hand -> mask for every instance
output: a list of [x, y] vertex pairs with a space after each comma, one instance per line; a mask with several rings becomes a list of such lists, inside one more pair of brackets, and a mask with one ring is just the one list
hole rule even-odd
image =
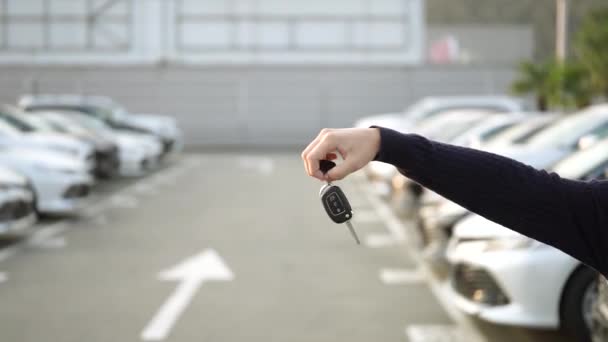
[[[342, 179], [351, 173], [360, 169], [372, 161], [378, 152], [380, 145], [380, 133], [378, 128], [351, 128], [347, 129], [323, 129], [319, 134], [308, 146], [301, 154], [308, 175], [323, 181], [330, 181]], [[342, 156], [343, 162], [332, 169], [325, 175], [319, 170], [319, 161], [325, 159], [333, 160], [337, 158], [336, 151]]]

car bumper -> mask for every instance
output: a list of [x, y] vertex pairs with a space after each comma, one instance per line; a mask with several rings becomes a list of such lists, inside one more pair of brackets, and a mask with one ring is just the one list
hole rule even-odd
[[38, 196], [38, 203], [37, 201], [38, 211], [43, 213], [62, 214], [71, 214], [76, 212], [84, 207], [88, 204], [92, 187], [94, 183], [92, 178], [88, 175], [74, 174], [64, 174], [44, 177], [32, 180]]
[[509, 325], [550, 328], [557, 328], [559, 324], [559, 306], [563, 288], [568, 278], [580, 263], [567, 255], [549, 246], [539, 245], [525, 249], [477, 253], [469, 251], [465, 253], [453, 252], [448, 253], [448, 257], [454, 268], [450, 276], [452, 294], [456, 305], [465, 312], [494, 323]]
[[37, 219], [35, 209], [34, 198], [32, 190], [28, 188], [18, 188], [7, 190], [3, 194], [2, 205], [0, 205], [0, 237], [8, 238], [13, 237], [20, 237], [24, 235]]
[[149, 167], [150, 162], [147, 157], [144, 156], [135, 158], [125, 156], [125, 157], [121, 158], [119, 170], [119, 174], [122, 176], [132, 177], [133, 176], [142, 176]]

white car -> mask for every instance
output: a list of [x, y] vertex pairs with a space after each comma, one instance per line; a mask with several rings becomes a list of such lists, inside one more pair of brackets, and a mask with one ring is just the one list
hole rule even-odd
[[177, 152], [183, 150], [183, 140], [182, 133], [175, 118], [167, 115], [146, 113], [131, 113], [122, 105], [108, 97], [102, 96], [85, 96], [84, 102], [110, 110], [113, 114], [115, 119], [149, 131], [165, 139], [171, 140], [171, 145], [167, 148], [172, 152]]
[[89, 172], [93, 172], [95, 165], [95, 153], [94, 146], [90, 143], [85, 142], [71, 136], [63, 134], [50, 132], [41, 132], [25, 121], [21, 119], [5, 107], [0, 109], [0, 146], [20, 146], [40, 149], [58, 152], [75, 159], [82, 161], [86, 166]]
[[[118, 171], [119, 164], [118, 153], [118, 146], [112, 141], [85, 131], [81, 129], [70, 130], [54, 121], [43, 112], [40, 112], [35, 115], [27, 114], [19, 117], [35, 128], [39, 132], [54, 133], [76, 138], [83, 142], [93, 146], [95, 158], [95, 167], [93, 171], [96, 178], [105, 179], [112, 178]], [[52, 115], [53, 113], [47, 113]]]
[[135, 114], [129, 113], [126, 109], [107, 97], [98, 96], [56, 95], [46, 94], [48, 95], [28, 95], [21, 97], [18, 103], [20, 107], [27, 111], [52, 110], [68, 110], [77, 111], [102, 120], [108, 124], [113, 128], [130, 130], [135, 132], [151, 134], [156, 136], [162, 140], [163, 146], [163, 154], [180, 150], [183, 145], [182, 135], [175, 119], [168, 116], [155, 114]]
[[[455, 303], [464, 311], [476, 315], [485, 320], [502, 324], [549, 328], [564, 327], [579, 340], [588, 340], [588, 328], [592, 320], [594, 281], [597, 273], [583, 265], [577, 260], [554, 248], [536, 241], [476, 215], [472, 215], [457, 223], [447, 251], [447, 258], [453, 266], [451, 283], [455, 293]], [[575, 153], [557, 164], [552, 170], [565, 178], [582, 180], [606, 178], [606, 173], [608, 166], [608, 140], [603, 140], [591, 148]]]
[[60, 112], [41, 112], [37, 113], [62, 126], [67, 130], [76, 131], [84, 130], [91, 133], [112, 141], [118, 146], [119, 174], [123, 176], [138, 176], [143, 174], [150, 169], [158, 165], [163, 154], [163, 147], [161, 142], [156, 137], [151, 135], [116, 129], [112, 129], [106, 125], [103, 121], [83, 114], [77, 111], [64, 111]]
[[420, 122], [445, 111], [467, 109], [476, 109], [497, 112], [520, 112], [524, 109], [521, 100], [506, 96], [482, 95], [477, 96], [437, 96], [425, 97], [411, 105], [402, 112], [398, 113], [392, 113], [370, 116], [359, 119], [355, 124], [356, 127], [368, 127], [374, 125], [394, 129], [403, 132], [411, 132], [413, 127]]
[[547, 168], [575, 151], [587, 148], [596, 142], [608, 136], [608, 104], [589, 106], [580, 112], [568, 115], [563, 117], [528, 140], [525, 145], [501, 147], [490, 147], [488, 151], [515, 159], [539, 169]]
[[36, 207], [39, 212], [53, 214], [74, 214], [87, 203], [94, 183], [87, 166], [83, 161], [69, 157], [64, 154], [55, 152], [49, 150], [45, 151], [38, 148], [12, 147], [7, 147], [0, 150], [0, 164], [15, 170], [27, 177], [36, 193]]
[[35, 208], [35, 196], [34, 191], [26, 177], [12, 170], [5, 167], [0, 167], [0, 237], [5, 238], [15, 238], [22, 237], [27, 234], [37, 219]]

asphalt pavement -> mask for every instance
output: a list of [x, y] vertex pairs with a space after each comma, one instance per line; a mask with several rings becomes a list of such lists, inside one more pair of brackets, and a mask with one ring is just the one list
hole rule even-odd
[[146, 177], [100, 184], [98, 194], [81, 216], [70, 218], [45, 218], [35, 229], [28, 240], [4, 245], [0, 255], [0, 341], [20, 342], [197, 341], [328, 341], [406, 341], [415, 342], [564, 341], [557, 332], [500, 327], [478, 321], [461, 314], [451, 306], [445, 295], [446, 285], [437, 280], [412, 249], [404, 225], [383, 202], [371, 193], [360, 178], [354, 177], [341, 183], [355, 210], [354, 225], [364, 245], [356, 245], [345, 226], [335, 225], [326, 217], [317, 196], [321, 183], [306, 177], [297, 153], [253, 154], [185, 154], [170, 165]]

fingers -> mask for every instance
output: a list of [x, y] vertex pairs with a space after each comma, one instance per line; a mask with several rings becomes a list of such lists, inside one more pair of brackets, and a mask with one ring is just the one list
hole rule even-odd
[[331, 130], [323, 129], [319, 135], [305, 150], [302, 154], [306, 167], [307, 173], [311, 176], [321, 180], [326, 180], [325, 176], [319, 169], [319, 161], [326, 158], [330, 154], [336, 151], [337, 143], [337, 139]]
[[355, 171], [355, 169], [352, 164], [352, 163], [348, 161], [344, 161], [333, 168], [326, 174], [326, 177], [328, 181], [335, 181], [343, 179], [345, 177], [354, 171]]
[[302, 151], [301, 157], [305, 165], [305, 169], [307, 173], [309, 176], [313, 176], [313, 174], [314, 170], [311, 170], [311, 166], [309, 162], [308, 156], [310, 153], [328, 131], [328, 129], [323, 129], [311, 143], [307, 146], [303, 152]]
[[337, 159], [337, 154], [335, 153], [328, 153], [325, 158], [326, 160], [330, 160], [332, 161]]

